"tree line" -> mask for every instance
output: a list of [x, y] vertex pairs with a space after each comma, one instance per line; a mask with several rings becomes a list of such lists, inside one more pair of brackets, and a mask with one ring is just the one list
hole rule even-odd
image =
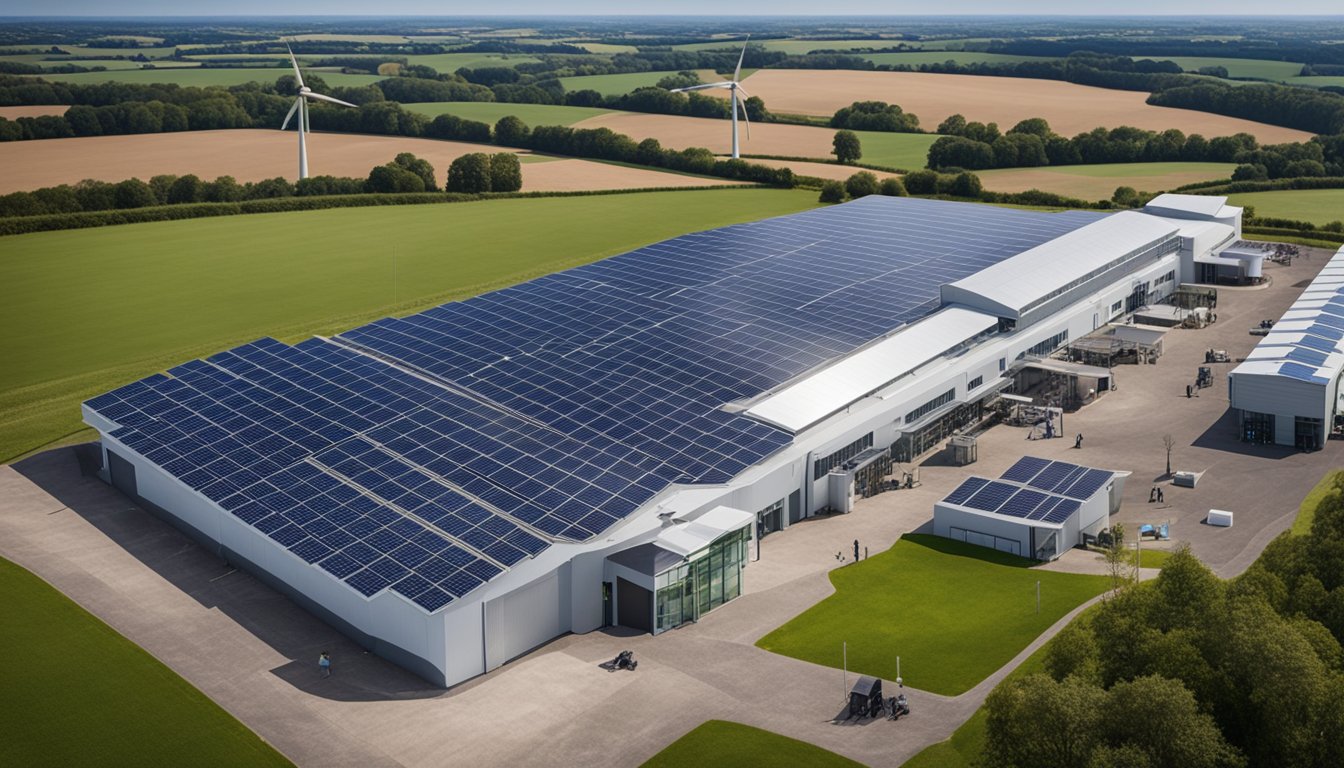
[[439, 187], [432, 164], [410, 153], [399, 153], [391, 162], [373, 168], [366, 178], [316, 176], [292, 182], [280, 177], [241, 184], [229, 175], [206, 181], [195, 175], [157, 175], [146, 181], [136, 178], [115, 182], [92, 180], [0, 196], [0, 218], [133, 209], [155, 206], [203, 203], [231, 203], [278, 198], [367, 194], [399, 194], [443, 191], [460, 193], [517, 192], [522, 186], [522, 170], [516, 154], [507, 152], [494, 154], [473, 153], [457, 157], [448, 168], [444, 186]]
[[1047, 765], [1069, 768], [1134, 766], [1157, 768], [1308, 768], [1344, 765], [1344, 533], [1344, 473], [1337, 473], [1315, 512], [1309, 535], [1281, 534], [1245, 573], [1225, 583], [1185, 549], [1176, 551], [1153, 581], [1129, 586], [1101, 604], [1090, 617], [1067, 626], [1047, 647], [1044, 674], [1031, 675], [1002, 685], [989, 696], [985, 763], [1000, 768]]
[[1233, 178], [1250, 180], [1344, 175], [1344, 136], [1316, 137], [1307, 142], [1260, 145], [1253, 135], [1244, 133], [1207, 139], [1198, 134], [1187, 135], [1176, 129], [1158, 132], [1129, 127], [1099, 128], [1067, 138], [1054, 133], [1045, 119], [1035, 117], [1020, 122], [1002, 134], [995, 123], [968, 122], [962, 115], [952, 115], [939, 125], [937, 133], [944, 134], [929, 147], [928, 166], [932, 168], [962, 168], [976, 170], [993, 168], [1110, 163], [1182, 161], [1200, 161], [1238, 163]]

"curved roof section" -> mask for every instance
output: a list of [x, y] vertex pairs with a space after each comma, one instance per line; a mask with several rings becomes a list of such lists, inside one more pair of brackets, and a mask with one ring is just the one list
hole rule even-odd
[[1127, 211], [1105, 217], [1025, 251], [1011, 258], [944, 286], [942, 293], [943, 301], [961, 303], [1003, 317], [1020, 317], [1033, 303], [1073, 283], [1081, 282], [1087, 276], [1123, 256], [1143, 249], [1177, 233], [1178, 227], [1152, 216]]
[[1324, 385], [1339, 376], [1344, 369], [1344, 280], [1335, 275], [1344, 267], [1344, 247], [1341, 247], [1303, 293], [1241, 364], [1232, 370], [1229, 375], [1282, 376], [1311, 384]]
[[997, 326], [997, 317], [961, 307], [947, 307], [797, 382], [768, 397], [747, 410], [749, 415], [796, 433], [897, 380], [976, 336]]

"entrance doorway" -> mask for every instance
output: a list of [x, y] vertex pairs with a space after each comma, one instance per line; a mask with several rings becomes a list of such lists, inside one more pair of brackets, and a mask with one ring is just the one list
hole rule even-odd
[[611, 626], [613, 622], [613, 584], [610, 582], [602, 582], [603, 627]]
[[782, 530], [783, 524], [783, 513], [785, 501], [781, 499], [765, 509], [758, 512], [756, 530], [759, 537], [763, 538], [767, 535], [776, 531]]

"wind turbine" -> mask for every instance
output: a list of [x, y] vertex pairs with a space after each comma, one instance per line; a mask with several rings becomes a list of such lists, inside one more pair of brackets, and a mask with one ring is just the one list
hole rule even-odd
[[741, 104], [741, 94], [750, 97], [740, 85], [740, 73], [749, 38], [749, 34], [744, 44], [734, 74], [731, 80], [672, 89], [673, 92], [685, 92], [712, 89], [728, 89], [730, 93], [730, 103], [732, 114], [732, 149], [731, 156], [735, 159], [739, 158], [738, 113], [740, 106], [743, 120], [746, 122], [747, 138], [750, 139], [750, 127], [745, 106]]
[[286, 44], [290, 56], [299, 90], [297, 96], [282, 125], [281, 130], [285, 130], [297, 111], [299, 118], [297, 122], [299, 155], [299, 171], [298, 178], [302, 180], [308, 177], [308, 167], [306, 145], [306, 135], [310, 128], [308, 115], [307, 100], [316, 100], [353, 108], [357, 105], [314, 92], [305, 85], [298, 65], [291, 48]]

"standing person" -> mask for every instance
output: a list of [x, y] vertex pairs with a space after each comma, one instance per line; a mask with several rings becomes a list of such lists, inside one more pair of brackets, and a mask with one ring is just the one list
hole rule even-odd
[[1163, 489], [1159, 487], [1157, 490], [1157, 503], [1164, 503], [1164, 496]]
[[1075, 440], [1075, 449], [1081, 449], [1083, 438], [1082, 434], [1078, 433]]
[[322, 671], [324, 677], [330, 677], [331, 673], [331, 659], [327, 651], [323, 650], [320, 655], [318, 663], [321, 673]]
[[853, 543], [854, 549], [854, 561], [858, 563], [859, 557], [859, 543], [856, 538]]
[[1149, 503], [1153, 503], [1155, 501], [1157, 493], [1157, 489], [1155, 485], [1150, 490], [1150, 494]]

